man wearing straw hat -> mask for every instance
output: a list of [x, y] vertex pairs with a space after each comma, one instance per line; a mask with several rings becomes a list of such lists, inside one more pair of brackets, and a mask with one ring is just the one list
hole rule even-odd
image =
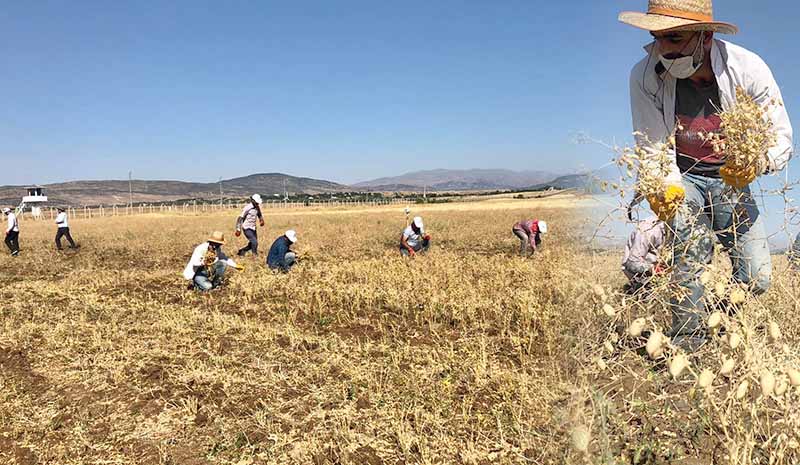
[[254, 256], [258, 256], [258, 251], [257, 222], [260, 222], [260, 226], [264, 227], [264, 221], [260, 206], [263, 200], [259, 194], [255, 194], [250, 197], [250, 201], [243, 209], [241, 214], [237, 219], [236, 230], [235, 235], [238, 237], [242, 231], [248, 240], [248, 245], [238, 250], [237, 256], [244, 256], [248, 251], [252, 252]]
[[10, 251], [12, 256], [19, 256], [19, 226], [17, 218], [14, 212], [11, 208], [3, 208], [2, 212], [7, 216], [7, 224], [4, 241]]
[[207, 240], [196, 247], [183, 273], [185, 279], [191, 281], [190, 287], [204, 292], [218, 287], [222, 284], [225, 272], [228, 267], [232, 267], [240, 271], [244, 269], [243, 266], [237, 264], [232, 260], [222, 251], [222, 247], [225, 243], [225, 238], [223, 233], [218, 231], [214, 231]]
[[[650, 0], [647, 13], [624, 12], [619, 15], [619, 21], [650, 32], [653, 41], [645, 48], [648, 55], [633, 68], [630, 78], [631, 107], [637, 147], [653, 157], [639, 169], [646, 170], [655, 167], [661, 143], [674, 143], [674, 157], [670, 156], [667, 175], [661, 191], [646, 198], [654, 212], [674, 230], [674, 282], [679, 288], [671, 302], [673, 343], [692, 351], [706, 341], [702, 320], [705, 311], [704, 288], [700, 282], [703, 266], [713, 258], [714, 236], [728, 249], [733, 266], [733, 280], [748, 286], [756, 294], [765, 292], [770, 285], [771, 263], [765, 228], [748, 186], [756, 177], [784, 169], [792, 154], [792, 130], [786, 110], [782, 105], [781, 93], [768, 66], [755, 54], [739, 46], [714, 38], [714, 34], [736, 34], [737, 26], [714, 20], [711, 0]], [[725, 166], [724, 154], [716, 153], [704, 135], [720, 133], [720, 109], [724, 111], [736, 105], [736, 88], [741, 88], [763, 108], [777, 135], [777, 144], [761, 155], [754, 168], [743, 170]], [[730, 198], [734, 188], [739, 189], [738, 198]], [[631, 207], [642, 200], [637, 194]]]

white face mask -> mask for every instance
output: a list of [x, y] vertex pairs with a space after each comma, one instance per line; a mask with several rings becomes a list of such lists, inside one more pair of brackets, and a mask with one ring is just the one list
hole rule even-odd
[[[696, 73], [703, 64], [703, 58], [702, 50], [703, 36], [702, 33], [698, 39], [696, 47], [694, 51], [691, 55], [673, 59], [668, 59], [659, 54], [659, 60], [669, 74], [678, 79], [687, 79]], [[695, 58], [698, 54], [697, 62], [695, 65]]]

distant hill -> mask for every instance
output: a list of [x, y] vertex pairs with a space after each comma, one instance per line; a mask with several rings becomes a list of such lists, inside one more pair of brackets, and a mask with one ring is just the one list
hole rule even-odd
[[421, 190], [425, 188], [430, 191], [497, 190], [504, 189], [519, 189], [549, 181], [557, 177], [555, 173], [543, 171], [519, 171], [496, 169], [482, 169], [460, 170], [437, 169], [432, 170], [412, 172], [397, 176], [380, 178], [355, 184], [353, 187], [360, 190], [385, 191], [400, 191]]
[[[266, 196], [282, 195], [284, 191], [284, 180], [289, 193], [300, 193], [313, 194], [351, 191], [350, 187], [340, 184], [322, 180], [292, 176], [279, 173], [264, 173], [251, 175], [222, 181], [223, 196], [228, 197], [244, 197], [257, 193]], [[96, 205], [127, 204], [129, 200], [129, 185], [127, 180], [110, 180], [106, 181], [74, 181], [44, 185], [45, 191], [51, 205], [69, 205], [73, 206]], [[220, 183], [201, 183], [165, 180], [132, 180], [133, 199], [134, 203], [154, 203], [193, 199], [218, 199], [220, 194]], [[0, 186], [0, 205], [17, 205], [25, 193], [25, 186]]]
[[607, 179], [601, 173], [586, 173], [584, 174], [576, 174], [561, 176], [554, 179], [548, 182], [531, 186], [531, 190], [545, 190], [551, 188], [559, 190], [572, 189], [579, 191], [594, 194], [602, 193], [600, 186], [601, 181]]

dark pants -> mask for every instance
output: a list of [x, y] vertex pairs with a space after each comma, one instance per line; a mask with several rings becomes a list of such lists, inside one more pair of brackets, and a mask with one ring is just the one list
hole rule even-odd
[[69, 243], [71, 248], [75, 248], [76, 245], [71, 236], [70, 231], [68, 227], [58, 228], [58, 230], [55, 239], [56, 246], [58, 250], [62, 250], [61, 240], [64, 236]]
[[[424, 239], [419, 242], [411, 248], [416, 252], [425, 252], [429, 250], [430, 246], [430, 239]], [[409, 252], [406, 247], [405, 248], [401, 243], [400, 248], [401, 255], [406, 256], [410, 256]]]
[[247, 246], [239, 250], [237, 256], [244, 256], [248, 251], [252, 251], [253, 255], [258, 255], [258, 246], [257, 231], [254, 229], [244, 229], [243, 232], [245, 236], [249, 242]]
[[18, 239], [19, 235], [19, 231], [12, 231], [7, 233], [4, 241], [7, 246], [12, 254], [18, 254], [19, 250], [19, 241]]

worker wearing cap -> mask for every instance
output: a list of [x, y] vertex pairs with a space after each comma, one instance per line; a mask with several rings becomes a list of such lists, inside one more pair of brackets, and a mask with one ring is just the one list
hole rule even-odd
[[185, 279], [191, 281], [190, 287], [202, 291], [207, 291], [219, 287], [222, 283], [227, 268], [232, 267], [240, 271], [244, 268], [232, 260], [223, 252], [222, 247], [225, 243], [225, 238], [223, 233], [218, 231], [214, 231], [207, 240], [196, 247], [183, 273]]
[[545, 221], [534, 219], [518, 221], [512, 228], [512, 232], [517, 236], [520, 241], [520, 256], [525, 256], [527, 252], [528, 247], [530, 247], [530, 255], [534, 254], [541, 243], [541, 236], [547, 233], [548, 229], [548, 225]]
[[7, 216], [7, 224], [5, 232], [5, 243], [11, 252], [12, 256], [19, 256], [19, 226], [17, 218], [14, 212], [11, 208], [5, 208], [1, 211]]
[[297, 256], [295, 252], [291, 250], [291, 246], [297, 242], [297, 235], [295, 230], [288, 230], [274, 241], [269, 250], [266, 262], [268, 267], [272, 270], [277, 270], [285, 273], [289, 271], [296, 262]]
[[431, 236], [425, 233], [423, 221], [421, 217], [417, 216], [413, 220], [405, 229], [401, 235], [400, 240], [400, 251], [403, 256], [415, 256], [417, 252], [426, 252], [430, 247]]
[[250, 197], [250, 201], [243, 209], [241, 215], [237, 218], [236, 231], [237, 238], [243, 230], [245, 236], [248, 240], [248, 245], [238, 251], [237, 256], [245, 256], [248, 251], [250, 251], [257, 256], [258, 252], [257, 221], [263, 228], [264, 224], [263, 216], [260, 207], [262, 203], [262, 199], [259, 194], [255, 194]]
[[[634, 132], [638, 150], [645, 157], [640, 170], [664, 181], [660, 191], [648, 193], [647, 199], [654, 212], [675, 231], [673, 283], [678, 287], [671, 302], [672, 327], [669, 333], [673, 343], [691, 351], [699, 347], [707, 338], [702, 322], [705, 308], [704, 287], [699, 278], [705, 264], [712, 259], [715, 238], [728, 250], [733, 266], [733, 280], [747, 285], [756, 295], [765, 292], [771, 283], [771, 259], [764, 223], [748, 185], [761, 175], [778, 172], [784, 168], [792, 155], [792, 128], [777, 84], [769, 68], [759, 56], [739, 46], [715, 38], [714, 33], [735, 34], [739, 29], [734, 25], [713, 20], [712, 0], [650, 0], [647, 13], [625, 12], [618, 16], [621, 22], [649, 31], [652, 41], [645, 49], [647, 54], [633, 69], [629, 78]], [[707, 138], [707, 134], [722, 134], [720, 111], [730, 110], [737, 102], [737, 89], [741, 89], [762, 107], [776, 134], [776, 144], [763, 152], [753, 166], [745, 168], [726, 165], [726, 154], [717, 152]], [[659, 155], [664, 148], [665, 143], [670, 156], [665, 167]], [[636, 194], [633, 205], [643, 196]]]
[[653, 216], [637, 223], [636, 228], [631, 234], [626, 244], [622, 264], [622, 271], [629, 280], [630, 284], [628, 288], [632, 293], [645, 286], [653, 275], [661, 271], [660, 252], [665, 240], [665, 223]]
[[58, 213], [55, 220], [57, 227], [57, 233], [55, 239], [56, 246], [58, 250], [62, 250], [62, 246], [61, 242], [62, 236], [66, 238], [70, 245], [69, 247], [73, 249], [78, 248], [70, 234], [70, 229], [68, 223], [68, 218], [64, 208], [58, 207], [57, 209]]

